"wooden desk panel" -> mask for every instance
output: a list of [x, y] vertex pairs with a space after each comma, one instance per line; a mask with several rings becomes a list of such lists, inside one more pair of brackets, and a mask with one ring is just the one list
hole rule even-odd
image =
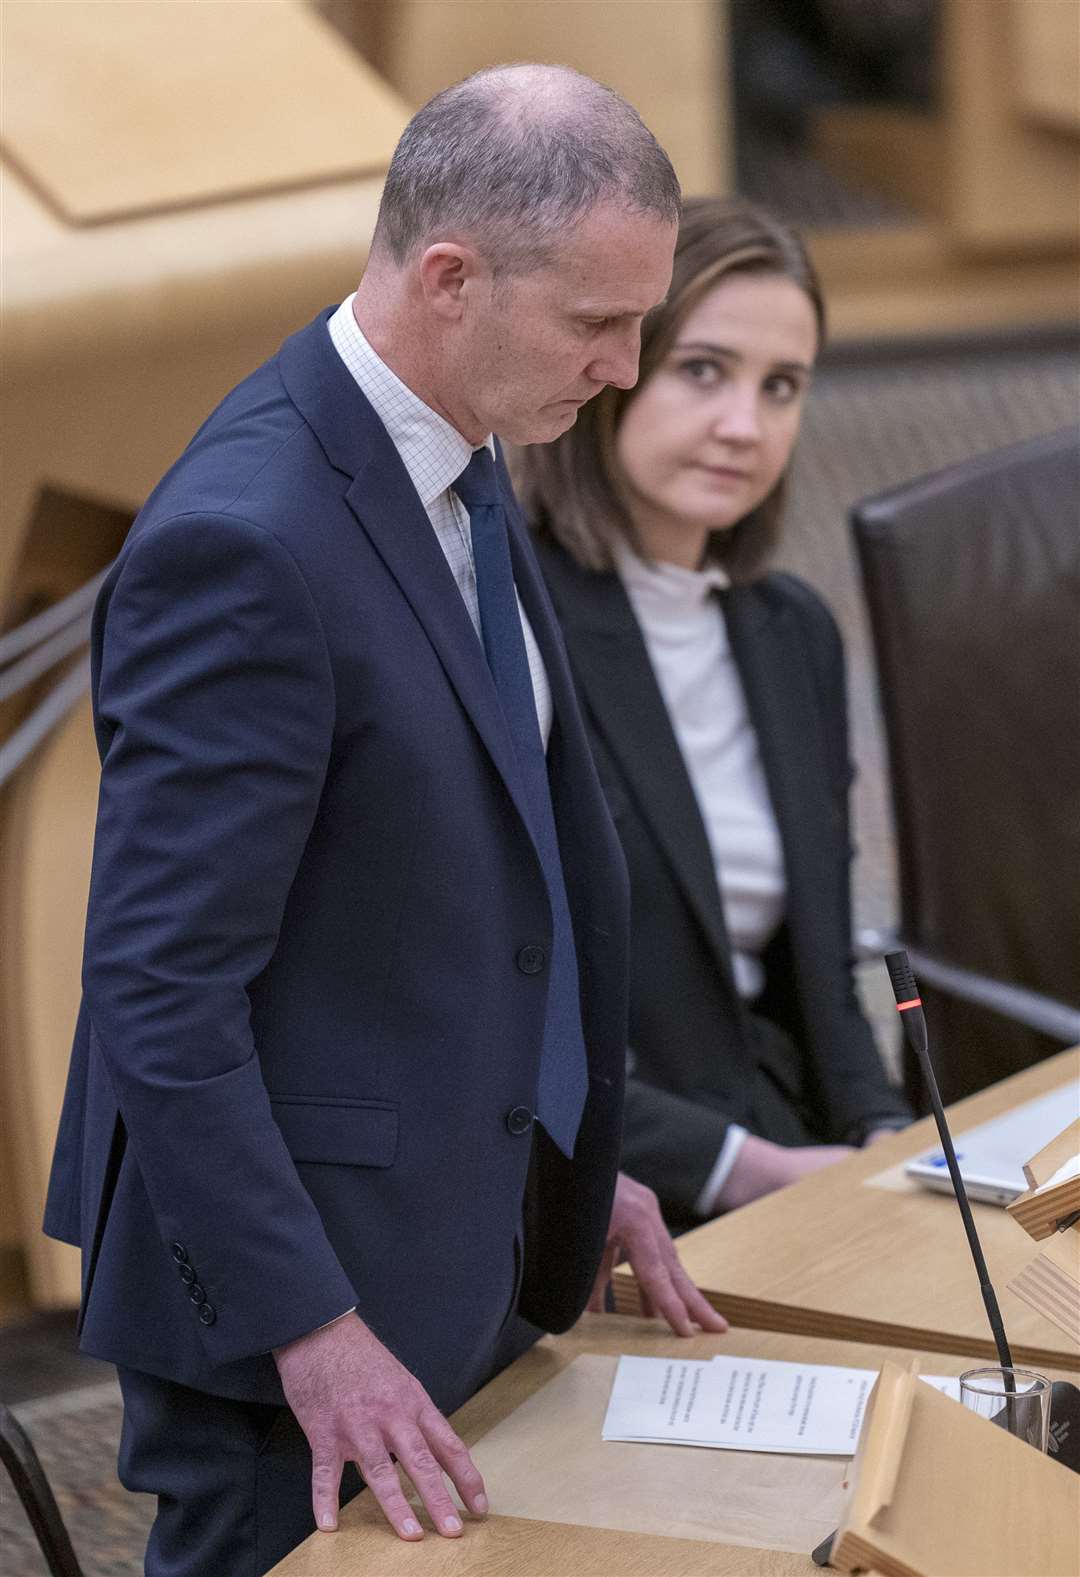
[[[936, 1129], [928, 1118], [844, 1162], [684, 1235], [679, 1243], [681, 1262], [713, 1302], [735, 1325], [957, 1353], [993, 1361], [995, 1351], [955, 1199], [918, 1188], [902, 1179], [901, 1164], [936, 1143]], [[973, 1211], [1015, 1359], [1020, 1362], [1080, 1371], [1080, 1330], [1073, 1339], [1008, 1291], [1007, 1283], [1036, 1255], [1037, 1247], [1003, 1208], [974, 1204]], [[1063, 1053], [950, 1108], [950, 1124], [955, 1135], [1070, 1080], [1080, 1080], [1080, 1047]], [[627, 1272], [617, 1275], [617, 1304], [624, 1313], [636, 1309], [636, 1289]]]
[[[343, 1577], [359, 1571], [374, 1577], [445, 1577], [548, 1577], [571, 1573], [578, 1577], [720, 1577], [810, 1577], [816, 1570], [808, 1554], [814, 1540], [808, 1527], [805, 1554], [712, 1539], [667, 1538], [569, 1523], [500, 1516], [498, 1466], [484, 1465], [494, 1511], [484, 1522], [468, 1522], [461, 1540], [445, 1540], [431, 1534], [420, 1545], [407, 1545], [392, 1536], [372, 1498], [364, 1493], [343, 1511], [337, 1535], [315, 1534], [277, 1566], [269, 1577]], [[454, 1417], [455, 1428], [472, 1447], [582, 1353], [707, 1358], [720, 1351], [747, 1356], [877, 1368], [889, 1357], [908, 1364], [912, 1352], [764, 1331], [733, 1330], [728, 1336], [702, 1336], [681, 1342], [657, 1322], [614, 1316], [586, 1316], [569, 1335], [545, 1339], [470, 1401]], [[800, 1477], [815, 1469], [842, 1474], [840, 1459], [783, 1458], [760, 1454], [748, 1465], [747, 1454], [689, 1448], [601, 1445], [597, 1420], [597, 1449], [618, 1455], [628, 1507], [654, 1488], [651, 1463], [659, 1451], [675, 1466], [689, 1454], [708, 1459], [717, 1532], [722, 1530], [725, 1506], [733, 1504], [740, 1475], [763, 1478], [781, 1462], [798, 1463]], [[960, 1354], [921, 1353], [920, 1372], [957, 1375], [970, 1365]], [[549, 1460], [559, 1451], [559, 1439], [537, 1432], [537, 1461]]]

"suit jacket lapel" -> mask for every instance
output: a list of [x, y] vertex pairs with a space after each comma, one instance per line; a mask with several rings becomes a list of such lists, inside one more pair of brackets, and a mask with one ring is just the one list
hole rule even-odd
[[528, 818], [511, 741], [483, 650], [451, 571], [415, 489], [389, 435], [336, 352], [325, 327], [327, 313], [284, 343], [280, 365], [288, 393], [321, 442], [330, 463], [353, 479], [346, 493], [348, 504], [425, 631], [451, 683], [509, 791], [526, 827]]
[[700, 811], [638, 624], [618, 576], [569, 570], [566, 574], [558, 570], [558, 599], [564, 614], [564, 628], [580, 687], [587, 698], [598, 729], [622, 769], [638, 807], [669, 862], [674, 875], [702, 927], [717, 964], [728, 980], [733, 1000], [736, 996], [729, 944], [711, 849]]
[[791, 608], [769, 609], [756, 587], [734, 587], [725, 595], [725, 609], [733, 653], [742, 679], [784, 851], [787, 887], [787, 921], [797, 956], [807, 927], [814, 928], [824, 895], [830, 897], [837, 867], [827, 798], [829, 774], [819, 706]]

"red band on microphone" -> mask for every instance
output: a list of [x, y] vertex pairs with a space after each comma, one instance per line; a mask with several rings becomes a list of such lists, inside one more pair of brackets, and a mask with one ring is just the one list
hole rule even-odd
[[922, 1006], [921, 998], [917, 997], [896, 1005], [898, 1012], [903, 1012], [910, 1009]]

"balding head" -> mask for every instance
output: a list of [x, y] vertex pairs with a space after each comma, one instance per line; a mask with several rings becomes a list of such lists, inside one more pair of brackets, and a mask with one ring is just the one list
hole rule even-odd
[[678, 221], [680, 188], [667, 156], [632, 107], [613, 91], [567, 67], [524, 64], [489, 68], [439, 93], [412, 118], [398, 145], [387, 176], [372, 251], [401, 265], [443, 234], [470, 237], [496, 274], [521, 274], [549, 263], [562, 237], [593, 208], [608, 203], [670, 224]]

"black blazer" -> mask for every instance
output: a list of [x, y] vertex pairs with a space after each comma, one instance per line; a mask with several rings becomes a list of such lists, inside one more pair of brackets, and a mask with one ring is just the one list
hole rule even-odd
[[732, 1120], [777, 1143], [857, 1142], [878, 1122], [900, 1123], [911, 1115], [901, 1095], [889, 1085], [855, 992], [851, 964], [849, 762], [843, 651], [834, 619], [814, 592], [792, 576], [776, 573], [724, 593], [723, 612], [758, 740], [784, 851], [788, 892], [785, 921], [765, 953], [766, 988], [751, 1014], [736, 991], [714, 862], [698, 805], [632, 606], [616, 574], [585, 571], [558, 547], [541, 540], [538, 552], [565, 636], [600, 775], [629, 865], [632, 899], [630, 1042], [623, 1165], [658, 1193], [670, 1220], [687, 1222]]

